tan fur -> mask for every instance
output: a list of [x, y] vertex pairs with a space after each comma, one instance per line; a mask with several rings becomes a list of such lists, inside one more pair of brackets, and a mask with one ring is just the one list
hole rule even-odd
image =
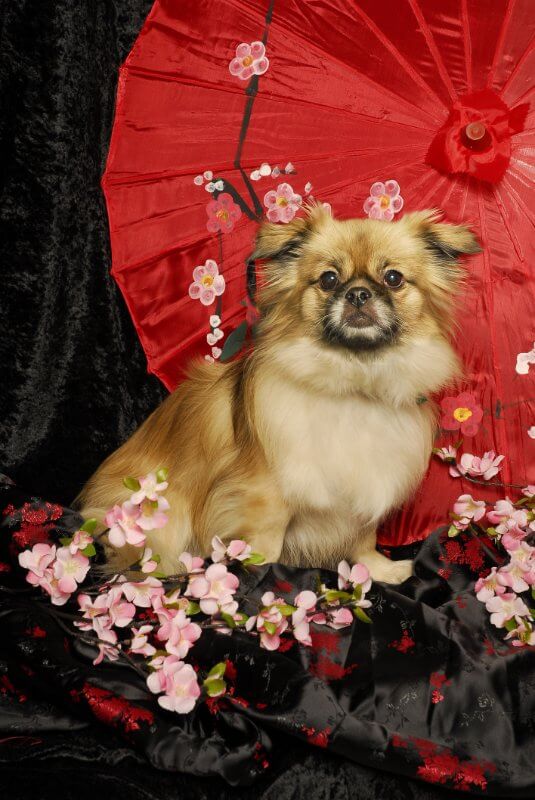
[[[208, 555], [214, 534], [225, 540], [245, 538], [268, 559], [297, 565], [332, 566], [342, 557], [367, 563], [376, 579], [396, 582], [410, 574], [410, 562], [391, 562], [375, 551], [375, 529], [378, 522], [410, 496], [426, 471], [434, 436], [435, 418], [433, 402], [417, 403], [417, 398], [437, 391], [455, 377], [460, 366], [448, 340], [455, 294], [461, 274], [455, 258], [461, 253], [476, 252], [478, 247], [469, 229], [439, 223], [435, 212], [410, 213], [395, 224], [369, 220], [335, 221], [322, 208], [312, 208], [306, 216], [286, 225], [264, 225], [259, 232], [255, 257], [265, 261], [264, 284], [258, 301], [263, 315], [254, 352], [232, 364], [192, 364], [188, 379], [152, 414], [139, 430], [101, 465], [79, 495], [83, 515], [103, 518], [105, 510], [128, 495], [120, 489], [124, 475], [142, 474], [165, 465], [169, 471], [170, 520], [165, 528], [149, 536], [150, 547], [160, 554], [164, 571], [175, 571], [182, 550]], [[352, 335], [341, 315], [347, 312], [344, 298], [328, 309], [326, 293], [316, 281], [326, 269], [335, 268], [346, 285], [381, 285], [386, 264], [404, 274], [408, 282], [383, 302], [379, 294], [369, 306], [380, 320], [397, 320], [400, 328], [394, 339], [375, 349], [359, 351], [326, 340], [323, 329], [326, 313], [341, 319], [340, 325]], [[129, 554], [122, 551], [116, 558], [129, 561]]]

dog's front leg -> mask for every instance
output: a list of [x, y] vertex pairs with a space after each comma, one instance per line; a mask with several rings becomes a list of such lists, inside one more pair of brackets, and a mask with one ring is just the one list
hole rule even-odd
[[368, 527], [359, 532], [351, 554], [352, 563], [358, 562], [363, 563], [369, 570], [372, 580], [393, 584], [400, 584], [412, 574], [412, 560], [392, 561], [376, 550], [376, 527]]

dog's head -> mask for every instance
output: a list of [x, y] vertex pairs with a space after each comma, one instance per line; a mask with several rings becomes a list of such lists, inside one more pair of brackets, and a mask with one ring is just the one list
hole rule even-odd
[[375, 363], [400, 346], [432, 338], [446, 340], [452, 326], [458, 289], [463, 274], [457, 259], [463, 254], [476, 253], [481, 249], [468, 227], [441, 223], [437, 211], [425, 211], [408, 214], [396, 222], [357, 219], [337, 221], [321, 206], [310, 208], [306, 217], [295, 219], [288, 224], [264, 224], [259, 231], [254, 258], [264, 260], [264, 282], [258, 298], [263, 318], [260, 333], [270, 340], [289, 343], [296, 340], [314, 343], [318, 352], [328, 349], [361, 362]]

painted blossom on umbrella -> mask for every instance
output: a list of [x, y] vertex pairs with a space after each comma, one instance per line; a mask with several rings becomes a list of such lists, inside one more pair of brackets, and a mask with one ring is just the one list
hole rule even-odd
[[400, 194], [400, 187], [396, 180], [388, 180], [384, 182], [377, 182], [373, 183], [370, 189], [370, 194], [363, 206], [364, 211], [370, 219], [390, 221], [394, 218], [394, 215], [403, 209], [403, 199]]
[[189, 287], [189, 296], [193, 299], [199, 299], [203, 305], [208, 306], [212, 304], [216, 298], [224, 293], [225, 289], [225, 280], [223, 276], [219, 274], [219, 269], [217, 264], [213, 259], [208, 259], [204, 265], [198, 266], [193, 270], [193, 281]]
[[236, 49], [235, 56], [229, 64], [229, 70], [232, 75], [242, 80], [247, 80], [254, 75], [261, 75], [265, 73], [269, 67], [269, 61], [265, 54], [265, 47], [263, 43], [259, 41], [255, 41], [249, 44], [247, 43], [240, 43]]
[[239, 220], [242, 214], [240, 207], [234, 201], [230, 194], [223, 192], [217, 198], [212, 200], [207, 204], [206, 209], [208, 219], [206, 227], [211, 232], [216, 233], [220, 231], [224, 233], [230, 232], [234, 227], [235, 223]]
[[516, 368], [516, 372], [521, 375], [528, 374], [530, 365], [535, 364], [535, 342], [532, 349], [532, 350], [528, 352], [522, 352], [517, 355]]
[[266, 193], [264, 197], [264, 204], [267, 210], [266, 215], [269, 221], [274, 223], [279, 222], [288, 223], [294, 218], [302, 203], [302, 197], [294, 191], [290, 184], [286, 183], [282, 183], [278, 185], [276, 190], [272, 190]]
[[459, 430], [465, 436], [474, 436], [477, 432], [483, 416], [483, 412], [474, 395], [468, 392], [464, 392], [456, 396], [443, 398], [440, 403], [442, 414], [440, 424], [443, 429], [449, 431], [455, 431]]

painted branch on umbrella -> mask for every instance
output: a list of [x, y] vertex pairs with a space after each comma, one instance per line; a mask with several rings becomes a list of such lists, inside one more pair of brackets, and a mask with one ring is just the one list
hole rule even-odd
[[[121, 658], [145, 678], [149, 690], [158, 696], [160, 707], [179, 713], [190, 713], [201, 695], [217, 697], [227, 693], [226, 663], [215, 664], [203, 677], [186, 660], [190, 650], [207, 628], [228, 636], [238, 629], [258, 639], [260, 647], [277, 651], [290, 636], [303, 646], [311, 646], [310, 624], [325, 625], [337, 630], [350, 626], [355, 620], [371, 623], [366, 611], [372, 603], [365, 597], [372, 584], [365, 565], [339, 562], [337, 589], [320, 584], [318, 591], [302, 590], [289, 602], [271, 592], [264, 593], [258, 603], [240, 595], [239, 572], [263, 563], [265, 559], [241, 539], [225, 543], [217, 536], [213, 537], [211, 559], [207, 560], [184, 552], [178, 557], [185, 571], [168, 577], [158, 571], [159, 556], [146, 546], [147, 533], [166, 527], [169, 505], [163, 494], [168, 486], [166, 469], [161, 469], [140, 478], [126, 477], [123, 484], [132, 492], [129, 499], [111, 509], [106, 516], [107, 529], [96, 538], [106, 535], [113, 546], [119, 548], [129, 545], [139, 549], [139, 558], [121, 573], [105, 580], [90, 560], [96, 556], [95, 539], [96, 520], [87, 520], [73, 536], [62, 538], [59, 544], [40, 543], [20, 553], [19, 564], [27, 570], [26, 581], [44, 591], [50, 601], [49, 612], [72, 635], [98, 648], [93, 664]], [[58, 607], [71, 603], [72, 613], [61, 612]]]

